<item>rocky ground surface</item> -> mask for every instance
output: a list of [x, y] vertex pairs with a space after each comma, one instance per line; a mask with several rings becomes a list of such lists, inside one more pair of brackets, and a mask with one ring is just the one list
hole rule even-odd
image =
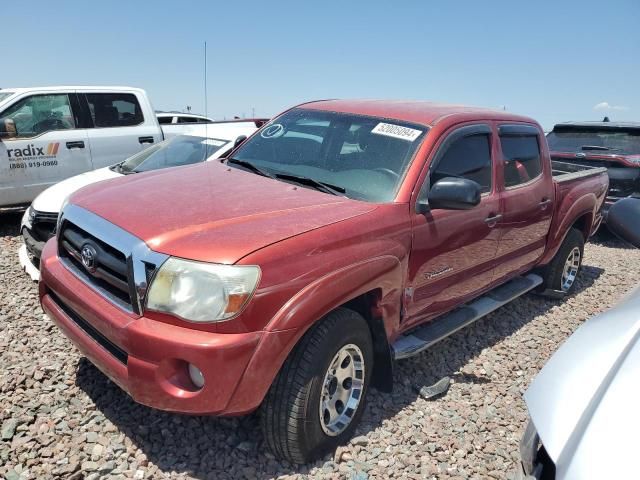
[[[351, 443], [312, 465], [300, 467], [277, 461], [264, 447], [256, 415], [243, 418], [221, 419], [166, 414], [136, 404], [80, 355], [44, 315], [38, 304], [36, 285], [19, 268], [17, 258], [19, 216], [0, 216], [0, 475], [8, 479], [79, 478], [186, 478], [207, 479], [268, 478], [407, 478], [508, 478], [518, 459], [518, 444], [528, 416], [521, 396], [532, 379], [563, 340], [588, 318], [616, 303], [640, 278], [640, 251], [624, 248], [612, 238], [600, 238], [586, 247], [585, 266], [575, 294], [562, 302], [527, 295], [444, 341], [422, 355], [399, 364], [393, 395], [372, 391], [363, 421]], [[431, 385], [446, 375], [454, 380], [448, 392], [439, 398], [425, 401], [415, 393], [414, 385]]]

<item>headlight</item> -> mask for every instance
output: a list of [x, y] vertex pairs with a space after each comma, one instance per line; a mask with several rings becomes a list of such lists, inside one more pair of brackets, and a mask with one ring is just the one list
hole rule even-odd
[[57, 220], [56, 227], [56, 232], [57, 234], [60, 230], [61, 223], [62, 219], [62, 215], [65, 208], [69, 203], [69, 196], [66, 196], [61, 205]]
[[164, 263], [156, 274], [150, 286], [147, 299], [147, 309], [169, 313], [193, 322], [213, 322], [227, 319], [240, 312], [253, 294], [258, 283], [261, 270], [256, 266], [233, 266], [190, 261], [171, 257]]

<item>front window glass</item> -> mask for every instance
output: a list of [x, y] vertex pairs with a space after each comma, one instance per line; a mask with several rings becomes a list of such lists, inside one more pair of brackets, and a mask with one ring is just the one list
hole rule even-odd
[[389, 202], [393, 200], [412, 157], [427, 132], [427, 127], [394, 120], [342, 113], [300, 109], [293, 109], [266, 126], [258, 133], [245, 142], [234, 154], [234, 159], [247, 162], [272, 175], [281, 174], [305, 178], [339, 187], [347, 197], [373, 202]]
[[432, 175], [432, 185], [436, 182], [447, 177], [454, 177], [470, 179], [476, 182], [480, 185], [482, 194], [491, 191], [492, 177], [490, 138], [488, 134], [478, 134], [464, 137], [457, 140], [449, 147], [437, 166]]
[[209, 157], [230, 143], [228, 140], [190, 136], [177, 136], [150, 147], [126, 160], [115, 168], [121, 173], [136, 173], [170, 167], [181, 166], [205, 161]]
[[15, 125], [15, 130], [18, 137], [26, 138], [33, 137], [52, 130], [66, 130], [75, 128], [75, 123], [68, 97], [66, 94], [53, 94], [51, 95], [36, 95], [24, 98], [5, 110], [2, 115], [6, 127], [7, 125], [7, 120]]
[[618, 129], [610, 128], [582, 127], [568, 127], [556, 128], [546, 136], [550, 151], [593, 154], [602, 153], [629, 155], [635, 155], [640, 154], [640, 128], [635, 129], [631, 128], [627, 129], [623, 128]]

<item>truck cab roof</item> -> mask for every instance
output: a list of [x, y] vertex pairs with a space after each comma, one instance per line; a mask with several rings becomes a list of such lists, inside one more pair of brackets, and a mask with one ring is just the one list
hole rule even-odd
[[555, 125], [553, 130], [568, 128], [583, 128], [606, 129], [640, 129], [640, 122], [613, 122], [591, 121], [583, 121], [581, 122], [563, 122]]
[[82, 86], [60, 85], [54, 86], [45, 86], [23, 87], [8, 87], [0, 89], [0, 92], [25, 93], [36, 90], [59, 91], [67, 91], [71, 90], [76, 91], [93, 91], [97, 90], [102, 91], [128, 91], [126, 92], [135, 91], [144, 92], [142, 88], [123, 86], [90, 86], [86, 85]]
[[532, 123], [537, 124], [533, 119], [500, 110], [495, 110], [490, 108], [412, 100], [321, 100], [304, 104], [297, 106], [305, 108], [382, 117], [421, 124], [427, 126], [434, 126], [444, 119], [454, 116], [463, 120], [467, 117], [481, 118], [487, 120], [500, 120]]

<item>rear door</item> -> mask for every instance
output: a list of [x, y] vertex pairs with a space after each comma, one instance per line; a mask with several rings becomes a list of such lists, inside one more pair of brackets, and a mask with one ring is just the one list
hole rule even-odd
[[544, 251], [552, 217], [554, 196], [552, 176], [549, 162], [543, 162], [542, 134], [535, 126], [523, 124], [498, 124], [500, 155], [500, 165], [503, 217], [498, 226], [501, 233], [497, 256], [496, 279], [507, 277], [526, 270], [541, 257]]
[[153, 144], [162, 140], [162, 136], [156, 118], [145, 118], [145, 110], [142, 106], [144, 99], [131, 92], [84, 92], [80, 94], [93, 126], [88, 132], [94, 168], [99, 168], [117, 163]]
[[18, 99], [0, 114], [0, 119], [11, 133], [11, 138], [5, 138], [0, 141], [0, 206], [14, 205], [31, 202], [39, 193], [49, 186], [69, 177], [88, 171], [92, 168], [87, 132], [79, 115], [77, 98], [74, 92], [44, 92], [42, 93], [30, 93]]
[[437, 181], [446, 177], [462, 177], [471, 179], [480, 184], [482, 193], [480, 205], [468, 210], [432, 210], [424, 214], [413, 212], [413, 238], [409, 269], [409, 283], [407, 292], [411, 298], [405, 301], [410, 324], [419, 322], [451, 308], [477, 295], [492, 282], [494, 265], [500, 232], [495, 228], [501, 214], [499, 193], [495, 187], [496, 179], [491, 126], [487, 124], [474, 124], [453, 128], [437, 148], [429, 174], [421, 188], [418, 199], [428, 196], [429, 189]]

